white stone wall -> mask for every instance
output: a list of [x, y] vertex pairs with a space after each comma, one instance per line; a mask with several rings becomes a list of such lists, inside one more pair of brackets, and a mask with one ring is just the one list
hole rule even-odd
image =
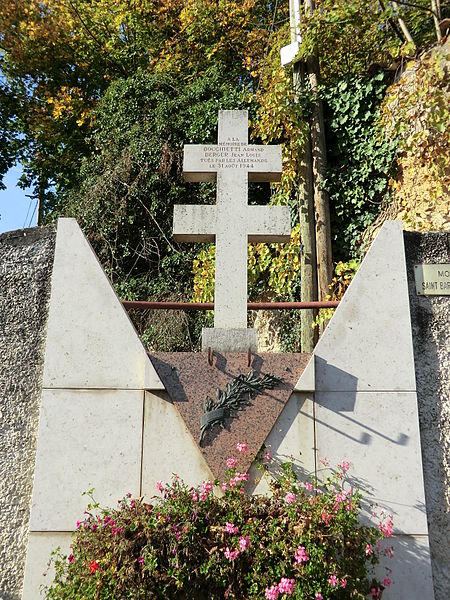
[[[377, 525], [378, 519], [371, 518], [372, 504], [393, 515], [393, 544], [396, 554], [395, 560], [385, 559], [378, 572], [382, 580], [386, 574], [385, 567], [392, 568], [392, 587], [384, 591], [382, 600], [434, 600], [422, 464], [412, 336], [403, 234], [400, 222], [387, 222], [382, 228], [313, 353], [313, 357], [296, 386], [296, 393], [289, 401], [266, 441], [282, 460], [294, 455], [300, 478], [313, 473], [320, 478], [326, 471], [319, 461], [327, 459], [332, 468], [344, 459], [351, 464], [350, 482], [365, 495], [363, 519]], [[266, 491], [263, 480], [256, 488], [257, 493]]]
[[41, 586], [51, 585], [53, 574], [51, 570], [45, 575], [51, 551], [60, 546], [63, 552], [69, 553], [71, 534], [86, 508], [87, 500], [82, 494], [95, 487], [95, 499], [103, 506], [116, 506], [119, 499], [129, 492], [136, 497], [143, 495], [150, 498], [156, 491], [155, 483], [159, 479], [169, 479], [175, 470], [185, 479], [197, 483], [213, 477], [175, 407], [164, 396], [164, 388], [135, 330], [82, 232], [73, 219], [59, 219], [58, 224], [46, 338], [37, 448], [25, 575], [22, 596], [23, 600], [39, 600]]
[[45, 327], [47, 318], [51, 271], [53, 262], [55, 231], [50, 228], [33, 228], [0, 235], [0, 566], [0, 599], [5, 600], [19, 600], [23, 582], [33, 477], [45, 341]]
[[[51, 578], [42, 576], [51, 549], [60, 544], [68, 550], [71, 532], [85, 505], [80, 493], [95, 485], [97, 499], [104, 505], [114, 505], [123, 492], [152, 496], [156, 479], [169, 479], [173, 469], [192, 485], [212, 476], [178, 412], [168, 399], [140, 341], [75, 221], [64, 219], [59, 221], [48, 325], [40, 422], [26, 573], [23, 599], [37, 600], [39, 586]], [[418, 409], [403, 235], [400, 223], [385, 224], [316, 349], [313, 358], [269, 436], [272, 453], [283, 459], [302, 452], [297, 467], [305, 477], [318, 470], [319, 458], [326, 456], [332, 464], [344, 459], [351, 461], [354, 482], [370, 499], [394, 514], [394, 543], [398, 558], [391, 564], [393, 587], [385, 592], [386, 600], [433, 600], [427, 519], [421, 455]], [[425, 389], [439, 362], [443, 365], [443, 378], [431, 392], [422, 396], [421, 407], [428, 403], [422, 423], [422, 440], [427, 443], [424, 455], [428, 502], [435, 502], [437, 527], [446, 527], [439, 497], [442, 481], [437, 444], [447, 427], [444, 397], [448, 390], [448, 332], [431, 336], [439, 360], [418, 376], [418, 391]], [[435, 583], [438, 600], [445, 600], [442, 574], [449, 558], [442, 549]], [[433, 429], [432, 417], [439, 418], [439, 437]], [[440, 532], [436, 543], [444, 545], [445, 530]], [[261, 482], [255, 491], [263, 491]], [[418, 350], [431, 351], [430, 346]]]

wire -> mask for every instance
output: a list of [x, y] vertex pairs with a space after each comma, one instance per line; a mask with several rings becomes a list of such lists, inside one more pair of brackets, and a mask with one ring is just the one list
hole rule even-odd
[[34, 216], [35, 215], [38, 204], [39, 201], [37, 200], [32, 214], [29, 222], [28, 227], [30, 227], [33, 220]]
[[31, 206], [31, 199], [30, 199], [28, 208], [26, 216], [24, 220], [23, 227], [24, 228], [26, 227], [26, 223], [29, 215], [29, 213]]
[[268, 55], [271, 38], [273, 31], [276, 17], [278, 4], [278, 0], [276, 0], [275, 4], [273, 17], [271, 25], [269, 32], [269, 35], [267, 44], [264, 57], [263, 63], [259, 79], [256, 94], [259, 90], [264, 72], [266, 61]]

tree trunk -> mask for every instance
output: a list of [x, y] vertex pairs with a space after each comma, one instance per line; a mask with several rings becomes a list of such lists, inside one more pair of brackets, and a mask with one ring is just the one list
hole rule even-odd
[[407, 42], [412, 44], [415, 48], [416, 46], [414, 41], [403, 19], [400, 17], [399, 12], [399, 7], [397, 2], [393, 1], [392, 4], [394, 8], [397, 13], [397, 18], [398, 22], [403, 34], [404, 35]]
[[[306, 133], [303, 153], [299, 161], [298, 181], [299, 185], [297, 201], [298, 205], [300, 228], [300, 234], [303, 248], [301, 256], [301, 301], [307, 302], [317, 300], [316, 252], [314, 222], [313, 168], [312, 163], [310, 130], [309, 125]], [[317, 331], [313, 327], [316, 311], [312, 310], [302, 310], [301, 315], [301, 352], [312, 353], [317, 339]], [[305, 85], [305, 72], [303, 63], [297, 62], [293, 64], [293, 82], [295, 102], [298, 102], [300, 89]], [[291, 43], [298, 40], [298, 24], [300, 17], [299, 0], [290, 0], [290, 17]], [[297, 1], [297, 6], [293, 5]]]
[[[318, 296], [317, 291], [316, 247], [315, 232], [313, 174], [310, 129], [308, 124], [302, 156], [299, 167], [299, 179], [298, 202], [301, 240], [303, 248], [301, 256], [301, 300], [305, 302], [317, 300]], [[312, 353], [317, 340], [317, 330], [312, 327], [318, 311], [308, 309], [301, 312], [301, 346], [302, 352]], [[300, 85], [304, 85], [305, 75], [303, 64], [297, 63], [294, 66], [294, 86], [297, 91]]]
[[[318, 96], [319, 74], [319, 64], [317, 56], [309, 56], [306, 63], [309, 82], [313, 99], [311, 121], [311, 148], [313, 164], [313, 178], [316, 236], [317, 269], [318, 291], [319, 300], [324, 300], [329, 292], [328, 286], [331, 281], [333, 269], [332, 265], [331, 234], [329, 203], [328, 193], [323, 189], [326, 165], [326, 145], [322, 102]], [[310, 15], [314, 9], [314, 0], [305, 0], [305, 11]]]
[[442, 39], [442, 33], [440, 27], [440, 0], [431, 0], [431, 8], [433, 12], [433, 17], [434, 25], [436, 33], [437, 40], [440, 44], [441, 43]]

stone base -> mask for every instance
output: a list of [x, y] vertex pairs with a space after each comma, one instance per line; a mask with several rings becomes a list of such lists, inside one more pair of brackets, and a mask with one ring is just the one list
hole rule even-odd
[[249, 348], [253, 352], [257, 352], [258, 340], [257, 331], [254, 329], [231, 329], [209, 328], [202, 328], [202, 351], [207, 351], [210, 347], [213, 351], [222, 352], [247, 352]]

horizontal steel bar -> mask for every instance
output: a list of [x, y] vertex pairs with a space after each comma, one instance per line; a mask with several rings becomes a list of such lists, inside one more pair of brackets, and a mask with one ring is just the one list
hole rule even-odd
[[[123, 306], [127, 310], [214, 310], [214, 303], [200, 303], [176, 302], [126, 301], [122, 301]], [[247, 305], [248, 310], [287, 310], [333, 308], [338, 307], [339, 301], [317, 301], [313, 302], [248, 302]]]

